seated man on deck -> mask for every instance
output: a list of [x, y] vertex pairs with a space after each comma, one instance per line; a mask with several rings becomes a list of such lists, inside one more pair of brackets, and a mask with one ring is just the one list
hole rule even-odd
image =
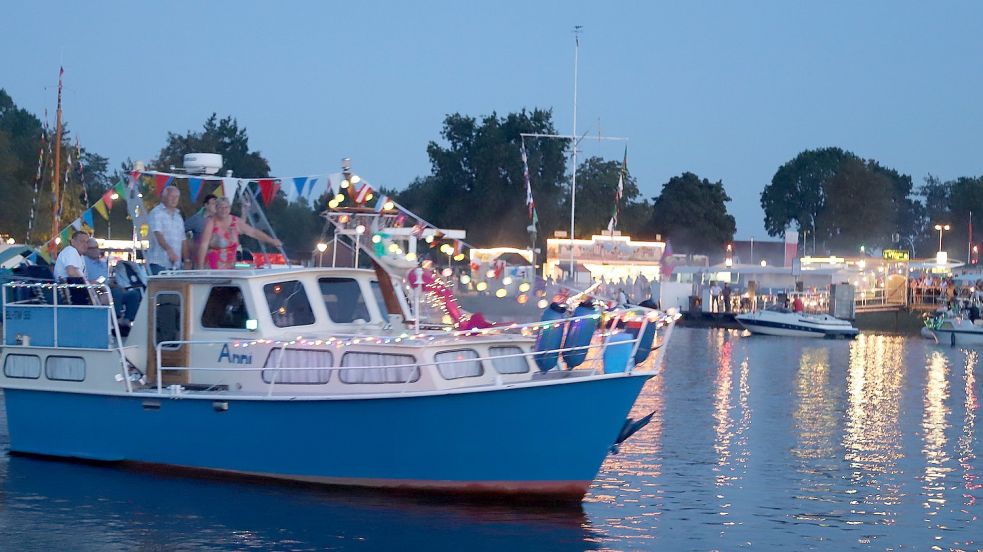
[[95, 284], [106, 283], [109, 287], [113, 302], [116, 315], [123, 326], [128, 325], [134, 319], [141, 301], [141, 293], [134, 289], [125, 290], [120, 288], [116, 278], [110, 278], [107, 260], [102, 257], [98, 242], [95, 238], [89, 238], [86, 247], [84, 260], [86, 277], [89, 282]]

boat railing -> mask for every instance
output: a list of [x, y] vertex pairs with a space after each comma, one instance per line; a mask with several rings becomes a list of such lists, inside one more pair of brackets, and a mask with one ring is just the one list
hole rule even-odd
[[[615, 328], [615, 320], [586, 345], [562, 348], [427, 362], [418, 358], [414, 362], [379, 365], [284, 366], [285, 350], [301, 348], [320, 347], [327, 351], [334, 351], [352, 344], [392, 345], [407, 344], [413, 339], [440, 337], [429, 334], [422, 336], [369, 336], [353, 334], [335, 335], [329, 338], [303, 337], [286, 340], [259, 339], [253, 340], [182, 340], [160, 341], [155, 348], [159, 376], [155, 379], [157, 394], [164, 394], [167, 389], [163, 382], [163, 372], [271, 372], [265, 395], [272, 396], [278, 383], [282, 385], [293, 382], [283, 382], [280, 374], [287, 372], [331, 372], [390, 369], [405, 370], [407, 376], [401, 381], [384, 382], [404, 386], [404, 392], [411, 391], [409, 385], [419, 380], [425, 370], [433, 377], [445, 378], [439, 369], [449, 365], [479, 362], [483, 366], [494, 363], [496, 359], [523, 357], [532, 372], [535, 368], [535, 359], [544, 355], [561, 355], [567, 352], [585, 351], [588, 355], [583, 368], [574, 368], [580, 373], [597, 374], [603, 364], [602, 353], [610, 344], [610, 337], [623, 331]], [[262, 345], [281, 351], [274, 365], [258, 366], [163, 366], [163, 350], [186, 346], [201, 346], [222, 347], [231, 345], [234, 349]], [[652, 343], [657, 355], [651, 365], [654, 369], [660, 365], [664, 350], [661, 346], [668, 338], [679, 314], [655, 312], [656, 314], [643, 317], [636, 335], [632, 339], [619, 341], [618, 345], [632, 347], [622, 371], [629, 373], [635, 370], [633, 362], [648, 323], [667, 328], [660, 342]], [[521, 331], [595, 317], [595, 314], [552, 321], [502, 326], [499, 330]], [[476, 331], [449, 332], [444, 335], [474, 336]], [[501, 385], [503, 381], [499, 371], [492, 382], [483, 385]], [[573, 371], [568, 367], [564, 372]]]
[[[127, 373], [127, 363], [123, 346], [123, 338], [115, 312], [115, 305], [108, 285], [104, 283], [94, 284], [74, 284], [45, 281], [12, 281], [3, 284], [3, 317], [2, 342], [4, 346], [15, 346], [56, 348], [67, 347], [98, 350], [115, 350], [120, 358], [120, 371], [128, 392], [132, 390], [132, 383]], [[16, 298], [18, 290], [30, 290], [31, 296], [8, 300], [12, 291]], [[81, 298], [72, 298], [81, 293]]]

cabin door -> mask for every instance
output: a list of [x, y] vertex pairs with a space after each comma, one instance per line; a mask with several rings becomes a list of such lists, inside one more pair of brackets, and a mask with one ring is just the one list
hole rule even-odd
[[[190, 331], [190, 310], [189, 305], [190, 287], [188, 283], [151, 281], [147, 289], [149, 310], [148, 339], [148, 377], [151, 383], [156, 384], [158, 372], [157, 361], [157, 345], [162, 342], [173, 341], [185, 341], [189, 339]], [[189, 367], [189, 345], [163, 345], [161, 351], [161, 365], [165, 367]], [[186, 384], [189, 380], [189, 370], [164, 371], [161, 383], [165, 386], [173, 384]]]

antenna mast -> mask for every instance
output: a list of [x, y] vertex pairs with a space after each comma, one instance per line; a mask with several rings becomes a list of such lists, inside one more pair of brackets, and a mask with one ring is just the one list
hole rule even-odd
[[60, 227], [61, 188], [60, 185], [60, 155], [62, 131], [62, 126], [61, 122], [62, 114], [62, 80], [64, 69], [60, 67], [58, 86], [56, 120], [56, 129], [54, 163], [54, 177], [52, 181], [53, 194], [52, 201], [52, 224], [51, 237], [52, 243], [58, 235]]

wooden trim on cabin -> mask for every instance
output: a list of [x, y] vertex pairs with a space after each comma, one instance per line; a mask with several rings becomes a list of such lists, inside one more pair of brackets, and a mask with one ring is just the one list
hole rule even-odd
[[[404, 313], [395, 291], [392, 277], [378, 262], [373, 259], [372, 262], [375, 273], [380, 285], [380, 288], [385, 302], [386, 310], [390, 313], [399, 313], [403, 316], [404, 320], [408, 317]], [[382, 313], [384, 320], [386, 314]]]
[[[156, 334], [157, 294], [164, 292], [176, 293], [181, 296], [181, 340], [189, 339], [191, 324], [190, 291], [191, 287], [189, 283], [151, 280], [148, 285], [146, 299], [148, 309], [148, 348], [147, 371], [148, 383], [155, 385], [157, 380]], [[190, 360], [190, 348], [186, 344], [176, 349], [161, 351], [161, 361], [164, 366], [189, 366]], [[186, 371], [165, 371], [162, 381], [163, 386], [174, 384], [188, 384], [190, 372]]]

